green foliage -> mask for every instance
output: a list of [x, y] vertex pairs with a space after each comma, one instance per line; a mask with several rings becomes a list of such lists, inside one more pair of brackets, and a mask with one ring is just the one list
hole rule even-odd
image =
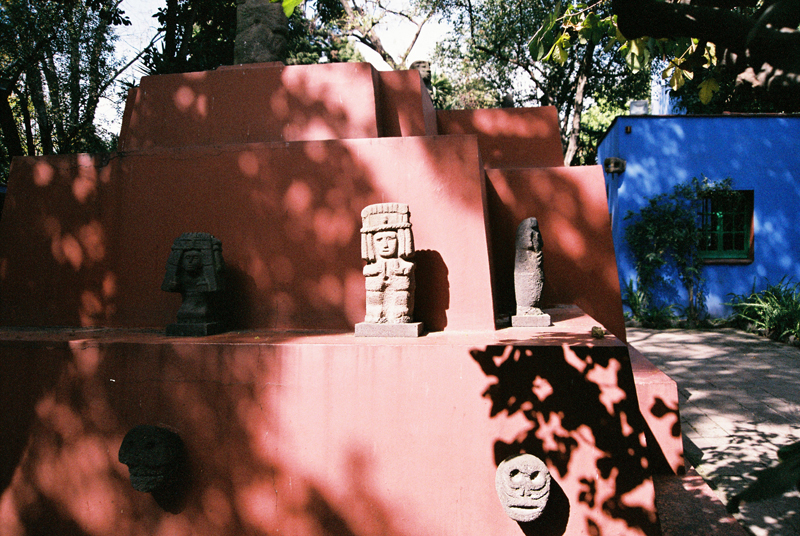
[[113, 55], [115, 37], [114, 26], [131, 24], [115, 0], [67, 0], [58, 2], [43, 0], [8, 0], [0, 8], [0, 128], [2, 132], [2, 147], [0, 153], [0, 181], [5, 182], [11, 157], [21, 155], [106, 151], [115, 145], [114, 137], [95, 124], [95, 115], [101, 98], [110, 91], [119, 73], [119, 64]]
[[637, 289], [640, 293], [637, 303], [638, 310], [650, 311], [659, 306], [655, 299], [657, 290], [670, 287], [672, 282], [666, 274], [672, 268], [677, 274], [678, 279], [687, 292], [689, 301], [682, 312], [691, 324], [699, 321], [705, 309], [705, 296], [702, 286], [702, 270], [704, 262], [699, 252], [701, 234], [698, 219], [699, 200], [705, 196], [731, 192], [731, 178], [715, 183], [703, 177], [702, 181], [694, 177], [691, 182], [676, 185], [672, 193], [659, 195], [649, 199], [646, 205], [637, 213], [629, 210], [624, 219], [629, 222], [624, 231], [624, 238], [632, 254], [637, 275]]
[[[578, 10], [579, 3], [548, 0], [541, 2], [528, 2], [524, 0], [448, 0], [444, 16], [453, 29], [437, 50], [435, 62], [452, 82], [457, 94], [467, 92], [468, 96], [454, 103], [452, 107], [497, 106], [503, 96], [510, 94], [518, 106], [555, 106], [560, 116], [564, 146], [569, 150], [575, 129], [574, 116], [604, 98], [610, 109], [624, 109], [630, 100], [642, 98], [649, 93], [649, 75], [646, 69], [637, 74], [630, 73], [618, 48], [605, 50], [604, 46], [611, 38], [603, 19], [611, 14], [609, 6], [599, 6], [577, 26], [565, 29], [564, 13]], [[572, 163], [593, 159], [579, 148]], [[597, 138], [593, 135], [582, 146], [594, 145]], [[600, 47], [588, 39], [599, 39]]]
[[237, 0], [167, 0], [166, 5], [158, 10], [154, 16], [160, 24], [159, 30], [164, 33], [164, 39], [159, 47], [153, 46], [146, 51], [142, 61], [144, 74], [151, 75], [210, 70], [222, 65], [233, 64], [236, 27]]
[[453, 108], [453, 101], [455, 94], [454, 88], [449, 78], [435, 71], [431, 72], [431, 96], [435, 109], [449, 109]]
[[[648, 69], [654, 59], [659, 58], [667, 61], [662, 71], [662, 78], [667, 81], [674, 92], [680, 92], [683, 107], [690, 113], [719, 113], [723, 111], [755, 112], [760, 111], [781, 111], [779, 106], [763, 104], [762, 99], [768, 88], [736, 84], [736, 73], [727, 71], [724, 67], [724, 58], [718, 57], [715, 45], [709, 42], [682, 37], [657, 39], [648, 37], [628, 39], [620, 32], [610, 6], [613, 0], [600, 0], [592, 3], [578, 2], [557, 2], [550, 13], [543, 21], [529, 43], [532, 53], [537, 59], [563, 64], [569, 60], [572, 48], [594, 42], [607, 53], [616, 52], [623, 57], [631, 72], [635, 73]], [[757, 11], [756, 7], [732, 9], [738, 13], [750, 17]], [[712, 108], [704, 109], [710, 103]]]
[[635, 287], [633, 280], [629, 280], [625, 285], [622, 294], [623, 305], [627, 306], [630, 310], [630, 318], [641, 323], [643, 327], [652, 328], [658, 328], [671, 327], [675, 319], [673, 305], [669, 304], [661, 306], [654, 306], [649, 303], [646, 293], [642, 290]]
[[[335, 62], [358, 62], [365, 61], [352, 42], [338, 32], [332, 23], [327, 23], [322, 20], [312, 21], [305, 17], [301, 10], [295, 10], [289, 20], [287, 51], [287, 57], [286, 64], [291, 65], [315, 64], [321, 61]], [[333, 15], [334, 11], [330, 10], [329, 15]]]
[[785, 341], [791, 337], [800, 340], [800, 283], [791, 284], [784, 277], [779, 283], [767, 286], [764, 290], [756, 292], [754, 283], [753, 289], [749, 295], [732, 295], [732, 299], [729, 305], [734, 309], [734, 322], [740, 327], [757, 332], [777, 340]]
[[[767, 98], [766, 92], [769, 90], [765, 87], [755, 87], [749, 84], [737, 84], [735, 79], [719, 69], [710, 69], [700, 72], [698, 76], [686, 81], [684, 85], [672, 94], [677, 101], [679, 107], [689, 114], [703, 114], [714, 115], [726, 112], [739, 113], [778, 113], [782, 111], [781, 107], [772, 99]], [[710, 96], [706, 93], [710, 85], [712, 90]]]
[[599, 141], [605, 134], [615, 118], [626, 113], [627, 107], [604, 96], [599, 96], [595, 102], [584, 111], [581, 117], [581, 127], [577, 153], [572, 165], [597, 165], [597, 148]]

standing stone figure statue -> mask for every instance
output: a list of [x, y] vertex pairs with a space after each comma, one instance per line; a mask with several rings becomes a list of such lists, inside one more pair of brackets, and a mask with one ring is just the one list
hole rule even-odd
[[514, 283], [516, 302], [516, 315], [512, 316], [512, 327], [545, 327], [550, 325], [550, 316], [542, 311], [539, 306], [544, 284], [544, 274], [542, 266], [543, 252], [543, 241], [536, 218], [531, 217], [524, 220], [518, 227], [516, 237], [516, 252], [514, 274]]
[[194, 336], [202, 336], [222, 332], [224, 328], [218, 317], [217, 302], [218, 293], [224, 289], [224, 266], [221, 241], [207, 233], [184, 233], [174, 241], [167, 263], [166, 272], [162, 286], [162, 290], [170, 292], [180, 292], [183, 300], [177, 314], [177, 323], [169, 325], [166, 331], [167, 335]]
[[366, 310], [365, 321], [356, 325], [356, 336], [418, 336], [421, 332], [421, 323], [413, 321], [415, 281], [414, 263], [409, 260], [415, 252], [408, 205], [399, 203], [381, 203], [368, 206], [362, 210], [361, 249], [363, 258], [367, 263], [363, 270], [366, 281]]
[[240, 64], [285, 61], [287, 52], [288, 19], [284, 13], [281, 3], [268, 0], [237, 0], [237, 29], [234, 48], [234, 64]]

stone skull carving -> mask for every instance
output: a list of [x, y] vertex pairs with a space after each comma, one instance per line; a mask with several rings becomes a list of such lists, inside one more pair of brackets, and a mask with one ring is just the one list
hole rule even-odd
[[538, 518], [542, 513], [548, 501], [550, 490], [551, 476], [544, 462], [535, 456], [528, 454], [519, 454], [505, 459], [498, 467], [495, 481], [497, 493], [506, 514], [512, 519], [519, 522], [529, 522]]
[[166, 489], [178, 484], [181, 477], [186, 456], [183, 442], [177, 434], [167, 429], [149, 425], [140, 425], [131, 429], [124, 438], [119, 451], [118, 458], [120, 462], [128, 466], [132, 487], [138, 491], [151, 493]]

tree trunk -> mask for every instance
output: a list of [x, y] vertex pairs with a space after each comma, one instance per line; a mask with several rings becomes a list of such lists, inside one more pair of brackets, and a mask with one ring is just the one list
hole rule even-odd
[[166, 12], [164, 46], [163, 55], [171, 63], [173, 62], [176, 52], [177, 26], [177, 0], [167, 0]]
[[23, 117], [23, 124], [25, 129], [27, 152], [28, 156], [36, 156], [36, 149], [33, 137], [33, 132], [29, 107], [29, 99], [27, 93], [16, 91], [20, 109]]
[[580, 124], [582, 113], [585, 89], [586, 84], [591, 72], [595, 47], [595, 43], [590, 40], [586, 47], [577, 80], [572, 118], [572, 124], [569, 133], [567, 149], [565, 153], [564, 166], [570, 166], [573, 159], [577, 153], [580, 130]]
[[51, 109], [53, 114], [57, 145], [54, 151], [58, 148], [59, 152], [64, 152], [64, 148], [61, 146], [62, 140], [66, 139], [66, 134], [64, 126], [66, 121], [64, 116], [63, 103], [60, 89], [60, 85], [55, 66], [52, 50], [46, 51], [46, 60], [42, 65], [50, 96]]
[[24, 152], [19, 135], [16, 122], [9, 102], [10, 92], [7, 90], [0, 93], [0, 130], [2, 130], [4, 144], [10, 157], [17, 156], [23, 156]]
[[47, 155], [53, 154], [52, 128], [47, 111], [47, 107], [44, 99], [43, 80], [38, 64], [32, 66], [27, 70], [26, 77], [26, 83], [36, 115], [36, 120], [38, 125], [42, 147], [42, 154]]

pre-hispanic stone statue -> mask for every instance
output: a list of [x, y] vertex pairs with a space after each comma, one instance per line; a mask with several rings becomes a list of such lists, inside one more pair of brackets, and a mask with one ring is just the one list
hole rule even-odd
[[544, 285], [544, 274], [542, 266], [543, 250], [543, 241], [536, 218], [530, 217], [522, 221], [517, 229], [516, 240], [516, 252], [514, 274], [514, 283], [516, 302], [516, 313], [512, 318], [512, 326], [519, 327], [545, 327], [550, 325], [550, 316], [538, 308]]
[[530, 522], [540, 517], [548, 501], [550, 490], [551, 476], [544, 462], [535, 456], [528, 454], [519, 454], [505, 459], [498, 467], [496, 474], [496, 490], [501, 503], [506, 514], [512, 519], [519, 522]]
[[409, 260], [415, 253], [408, 206], [400, 203], [381, 203], [368, 206], [361, 211], [362, 227], [361, 231], [362, 257], [367, 263], [363, 270], [366, 281], [366, 310], [365, 321], [356, 325], [356, 336], [419, 336], [422, 324], [412, 322], [414, 307], [415, 275], [415, 264]]
[[432, 92], [432, 82], [431, 67], [430, 62], [422, 60], [413, 62], [410, 66], [410, 70], [415, 70], [419, 71], [422, 80], [429, 92]]
[[284, 13], [281, 3], [268, 0], [237, 0], [237, 30], [235, 39], [234, 58], [234, 64], [285, 61], [287, 53], [287, 43], [288, 19]]
[[219, 316], [219, 294], [224, 288], [224, 266], [221, 241], [207, 233], [184, 233], [174, 241], [167, 263], [166, 272], [161, 288], [165, 291], [181, 293], [183, 300], [177, 314], [177, 323], [167, 326], [167, 335], [194, 336], [202, 336], [222, 332], [224, 328]]
[[179, 435], [164, 428], [148, 425], [141, 425], [133, 428], [124, 436], [118, 455], [119, 461], [128, 466], [132, 487], [138, 491], [151, 493], [155, 493], [179, 486], [184, 475], [186, 456], [184, 445]]

